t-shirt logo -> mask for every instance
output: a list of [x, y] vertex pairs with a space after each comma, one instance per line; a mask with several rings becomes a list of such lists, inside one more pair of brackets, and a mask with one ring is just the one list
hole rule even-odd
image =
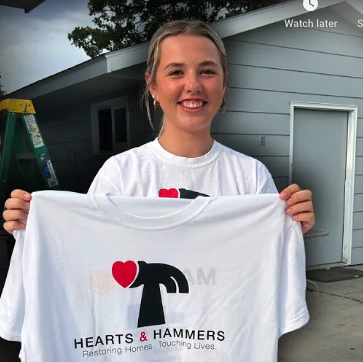
[[198, 196], [209, 197], [209, 195], [205, 194], [195, 191], [189, 190], [182, 188], [178, 189], [174, 188], [166, 189], [163, 188], [159, 190], [159, 197], [162, 198], [177, 198], [190, 199], [194, 199], [198, 197]]
[[142, 297], [140, 307], [137, 327], [151, 326], [165, 324], [165, 318], [160, 289], [160, 284], [165, 286], [167, 293], [189, 293], [189, 284], [184, 274], [177, 268], [168, 264], [154, 263], [147, 263], [143, 261], [133, 262], [135, 261], [116, 261], [112, 267], [112, 274], [117, 283], [124, 288], [135, 288], [143, 285]]

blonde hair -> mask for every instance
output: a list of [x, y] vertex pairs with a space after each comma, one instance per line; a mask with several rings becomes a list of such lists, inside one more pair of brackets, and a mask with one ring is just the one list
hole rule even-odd
[[[145, 87], [142, 99], [144, 99], [146, 104], [147, 114], [151, 125], [153, 128], [153, 123], [151, 115], [149, 100], [149, 85], [155, 83], [156, 73], [160, 60], [160, 45], [163, 40], [168, 37], [183, 34], [202, 36], [206, 37], [212, 40], [220, 53], [220, 57], [224, 78], [224, 86], [227, 82], [227, 62], [226, 51], [222, 40], [216, 32], [208, 25], [202, 21], [198, 20], [179, 20], [175, 21], [169, 22], [159, 28], [154, 34], [150, 42], [148, 52], [146, 73], [150, 73], [150, 77]], [[162, 126], [159, 135], [163, 132], [164, 125], [164, 121], [162, 121]]]

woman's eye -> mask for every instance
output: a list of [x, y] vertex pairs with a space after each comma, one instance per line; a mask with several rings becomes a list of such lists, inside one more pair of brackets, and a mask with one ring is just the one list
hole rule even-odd
[[215, 74], [215, 71], [214, 71], [210, 69], [206, 69], [202, 70], [202, 73], [209, 74]]
[[178, 70], [176, 71], [174, 71], [169, 74], [169, 75], [173, 75], [171, 76], [176, 75], [177, 76], [182, 74], [182, 71]]

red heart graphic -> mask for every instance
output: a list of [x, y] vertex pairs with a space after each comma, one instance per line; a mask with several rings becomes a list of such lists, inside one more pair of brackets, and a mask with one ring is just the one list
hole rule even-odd
[[170, 188], [172, 189], [160, 189], [159, 192], [159, 197], [170, 198], [179, 198], [179, 191], [176, 189], [174, 188]]
[[112, 274], [114, 278], [122, 287], [126, 288], [130, 286], [135, 280], [137, 276], [138, 272], [138, 265], [133, 261], [126, 261], [125, 263], [121, 261], [118, 261], [113, 264], [112, 269]]

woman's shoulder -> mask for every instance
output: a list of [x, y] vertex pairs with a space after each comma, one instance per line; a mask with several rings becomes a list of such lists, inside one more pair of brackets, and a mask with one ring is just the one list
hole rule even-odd
[[227, 146], [221, 144], [220, 149], [220, 162], [223, 164], [220, 166], [226, 170], [232, 169], [234, 177], [237, 175], [242, 178], [245, 184], [250, 186], [250, 190], [249, 193], [276, 193], [277, 191], [274, 181], [270, 172], [263, 162], [242, 152]]
[[150, 142], [146, 143], [147, 144], [132, 148], [121, 153], [114, 155], [107, 159], [99, 170], [92, 183], [89, 189], [89, 193], [102, 192], [109, 192], [115, 195], [123, 195], [123, 179], [126, 171], [133, 171], [129, 168], [137, 167], [142, 160], [148, 160], [150, 153]]
[[135, 157], [142, 157], [150, 154], [151, 153], [151, 149], [152, 141], [150, 141], [146, 143], [136, 147], [131, 148], [115, 155], [110, 158], [113, 159], [117, 161], [122, 162], [128, 159]]
[[147, 160], [152, 152], [150, 147], [152, 142], [148, 142], [140, 146], [134, 147], [112, 156], [106, 160], [103, 166], [104, 168], [111, 167], [118, 167], [122, 169], [126, 168], [132, 162], [133, 165], [143, 160]]
[[253, 167], [264, 168], [265, 167], [263, 163], [259, 160], [258, 159], [248, 155], [234, 148], [229, 147], [220, 143], [219, 144], [220, 150], [220, 154], [221, 158], [230, 161], [234, 162], [238, 162], [242, 166], [248, 166]]

